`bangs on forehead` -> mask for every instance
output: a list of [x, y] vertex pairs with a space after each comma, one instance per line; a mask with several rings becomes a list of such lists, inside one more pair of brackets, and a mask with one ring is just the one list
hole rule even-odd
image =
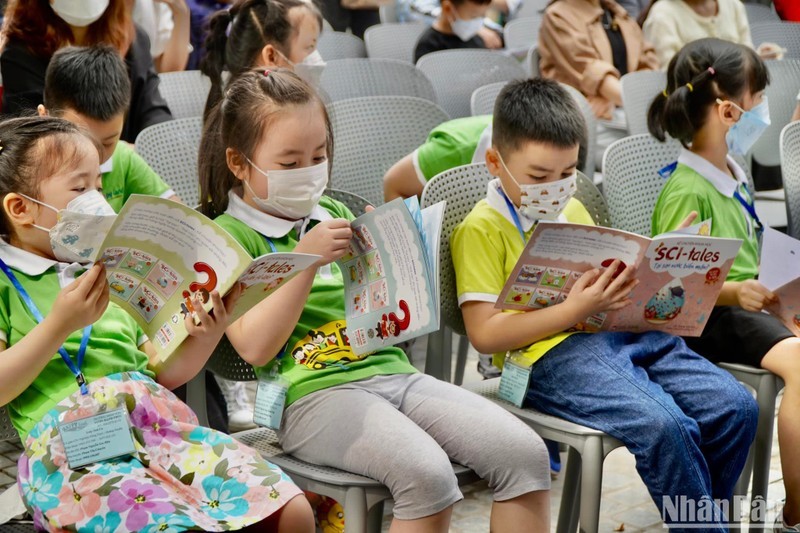
[[63, 172], [67, 172], [75, 168], [88, 153], [95, 152], [100, 156], [100, 147], [93, 138], [81, 133], [58, 133], [43, 138], [38, 142], [31, 157], [31, 161], [37, 161], [37, 166], [32, 173], [43, 180]]

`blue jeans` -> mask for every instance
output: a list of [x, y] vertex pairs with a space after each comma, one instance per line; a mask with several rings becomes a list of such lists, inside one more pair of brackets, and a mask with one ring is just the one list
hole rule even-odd
[[[639, 334], [602, 332], [591, 334], [574, 334], [545, 354], [532, 368], [531, 384], [527, 394], [529, 405], [543, 412], [602, 431], [622, 441], [636, 458], [636, 468], [666, 521], [680, 527], [664, 510], [664, 496], [674, 500], [681, 497], [698, 502], [703, 498], [730, 501], [735, 484], [743, 468], [756, 431], [758, 408], [753, 398], [730, 374], [688, 349], [681, 338], [655, 331]], [[708, 524], [709, 531], [724, 531], [723, 520]]]

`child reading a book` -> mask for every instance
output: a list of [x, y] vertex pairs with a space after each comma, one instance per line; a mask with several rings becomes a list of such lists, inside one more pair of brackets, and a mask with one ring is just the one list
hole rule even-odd
[[17, 467], [20, 491], [38, 529], [54, 531], [236, 530], [251, 526], [271, 531], [315, 531], [310, 507], [299, 489], [280, 470], [263, 460], [259, 453], [224, 434], [199, 426], [195, 415], [168, 390], [181, 385], [200, 371], [225, 330], [239, 290], [222, 299], [217, 291], [212, 292], [213, 312], [206, 312], [198, 301], [193, 317], [185, 318], [190, 337], [164, 363], [157, 363], [155, 349], [131, 316], [110, 301], [104, 266], [65, 262], [52, 243], [64, 235], [61, 220], [91, 222], [91, 215], [75, 216], [87, 205], [99, 206], [105, 201], [99, 194], [99, 146], [74, 125], [58, 118], [30, 117], [0, 122], [0, 194], [2, 198], [0, 264], [0, 405], [4, 405], [25, 446]]
[[[571, 331], [571, 327], [598, 313], [628, 306], [628, 296], [637, 282], [630, 266], [618, 273], [619, 261], [615, 261], [604, 271], [593, 269], [580, 276], [564, 302], [528, 312], [500, 311], [494, 305], [536, 223], [543, 219], [590, 224], [591, 220], [583, 205], [572, 197], [580, 141], [586, 128], [582, 116], [568, 93], [554, 81], [535, 79], [508, 83], [495, 104], [492, 147], [487, 151], [486, 166], [495, 179], [489, 183], [487, 195], [452, 233], [451, 244], [459, 300], [471, 343], [482, 353], [495, 353], [498, 358], [517, 350], [532, 364], [526, 403], [543, 412], [597, 429], [620, 439], [635, 456], [637, 469], [660, 510], [665, 507], [665, 498], [730, 499], [756, 429], [757, 407], [751, 396], [728, 374], [688, 349], [681, 338], [658, 332], [638, 334], [601, 332], [588, 334]], [[723, 531], [722, 518], [717, 514], [706, 530]], [[530, 200], [548, 196], [554, 201], [536, 204]], [[669, 514], [665, 518], [671, 526], [681, 527]]]
[[768, 69], [752, 48], [716, 39], [702, 39], [686, 45], [669, 63], [666, 90], [653, 101], [648, 118], [650, 130], [661, 141], [668, 134], [682, 142], [684, 146], [675, 168], [661, 192], [652, 216], [653, 234], [671, 229], [690, 211], [696, 211], [702, 219], [713, 217], [712, 236], [739, 238], [744, 241], [701, 337], [686, 340], [690, 347], [713, 362], [733, 362], [764, 368], [780, 376], [786, 384], [778, 418], [778, 434], [786, 495], [782, 524], [778, 523], [775, 530], [800, 531], [800, 456], [796, 453], [800, 440], [800, 340], [775, 317], [760, 311], [777, 298], [759, 282], [759, 236], [762, 229], [744, 171], [729, 155], [745, 155], [769, 124], [768, 101], [763, 91], [768, 83]]
[[131, 194], [143, 194], [178, 200], [175, 193], [126, 142], [119, 141], [131, 98], [131, 84], [124, 60], [114, 48], [106, 45], [97, 45], [90, 47], [64, 47], [53, 55], [46, 72], [43, 105], [38, 106], [39, 116], [48, 115], [65, 119], [87, 129], [102, 146], [101, 156], [102, 192], [114, 211], [118, 212]]
[[209, 118], [201, 141], [200, 166], [202, 208], [256, 257], [273, 249], [322, 255], [317, 268], [309, 268], [253, 308], [227, 329], [227, 336], [240, 355], [255, 367], [261, 383], [283, 382], [287, 388], [279, 435], [284, 450], [302, 459], [371, 477], [387, 485], [395, 501], [392, 532], [447, 532], [453, 504], [462, 498], [449, 460], [466, 465], [487, 480], [494, 493], [491, 522], [493, 532], [549, 531], [549, 480], [547, 454], [539, 436], [500, 407], [461, 388], [417, 372], [400, 349], [389, 345], [372, 353], [356, 356], [350, 347], [345, 312], [344, 280], [336, 261], [350, 248], [352, 213], [342, 204], [324, 196], [333, 139], [324, 105], [311, 88], [296, 75], [286, 70], [252, 71], [235, 80]]

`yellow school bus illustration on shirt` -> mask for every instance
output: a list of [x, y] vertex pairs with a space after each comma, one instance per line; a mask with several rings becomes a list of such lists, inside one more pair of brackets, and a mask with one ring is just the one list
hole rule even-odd
[[296, 364], [305, 366], [313, 370], [318, 370], [331, 367], [337, 367], [344, 368], [347, 363], [364, 359], [366, 355], [359, 356], [354, 354], [350, 346], [345, 320], [331, 322], [322, 326], [315, 330], [309, 330], [308, 334], [294, 345], [291, 354]]

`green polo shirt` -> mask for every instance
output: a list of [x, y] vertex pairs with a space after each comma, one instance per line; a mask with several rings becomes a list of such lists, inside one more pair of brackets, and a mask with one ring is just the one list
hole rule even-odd
[[[413, 153], [412, 158], [418, 177], [423, 184], [438, 174], [454, 167], [485, 161], [485, 150], [491, 143], [491, 133], [492, 115], [475, 116], [451, 120], [441, 124], [432, 130], [424, 143]], [[475, 153], [479, 149], [484, 150], [482, 154]]]
[[727, 277], [731, 281], [741, 281], [758, 278], [759, 248], [754, 221], [733, 194], [736, 189], [749, 203], [754, 202], [743, 185], [746, 180], [743, 170], [730, 159], [728, 164], [737, 179], [724, 173], [696, 154], [684, 150], [679, 158], [677, 167], [667, 181], [658, 198], [652, 216], [652, 234], [656, 235], [674, 230], [691, 211], [698, 212], [698, 220], [712, 219], [711, 235], [717, 237], [742, 239], [743, 243]]
[[[155, 375], [148, 369], [148, 356], [137, 348], [147, 340], [142, 331], [131, 316], [114, 303], [110, 303], [105, 313], [93, 326], [82, 369], [88, 383], [114, 373], [138, 371], [151, 377]], [[23, 440], [38, 421], [62, 400], [79, 389], [74, 376], [57, 352], [50, 360], [34, 381], [16, 398], [7, 405], [10, 418]], [[0, 257], [8, 265], [43, 315], [48, 316], [59, 291], [84, 270], [76, 264], [70, 265], [55, 262], [0, 242]], [[9, 347], [14, 346], [37, 325], [36, 320], [6, 275], [0, 271], [0, 339]], [[72, 332], [63, 345], [74, 361], [78, 352], [83, 330]]]
[[[286, 402], [287, 406], [306, 395], [326, 388], [379, 375], [417, 372], [401, 349], [390, 346], [367, 355], [356, 356], [350, 348], [346, 327], [344, 281], [338, 264], [334, 263], [319, 269], [299, 320], [292, 333], [280, 362], [280, 374], [290, 382]], [[287, 221], [272, 217], [245, 204], [235, 193], [231, 191], [228, 211], [214, 220], [226, 230], [255, 258], [271, 252], [265, 236], [269, 237], [278, 252], [292, 252], [299, 242], [297, 227], [286, 228]], [[323, 196], [319, 205], [311, 214], [307, 230], [322, 220], [333, 218], [354, 219], [352, 214], [342, 203]], [[257, 374], [265, 372], [272, 364], [255, 369]], [[243, 219], [255, 225], [256, 230]]]
[[119, 212], [123, 205], [132, 194], [141, 194], [166, 198], [175, 195], [174, 191], [149, 166], [134, 150], [131, 146], [124, 142], [119, 141], [112, 155], [112, 171], [102, 174], [102, 181], [103, 193], [115, 212]]

